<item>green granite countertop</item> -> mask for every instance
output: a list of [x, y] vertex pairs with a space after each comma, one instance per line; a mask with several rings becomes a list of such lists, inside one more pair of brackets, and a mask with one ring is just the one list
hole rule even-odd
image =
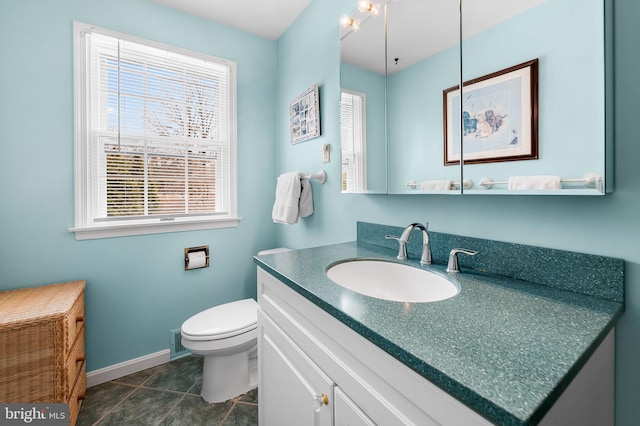
[[447, 300], [428, 303], [407, 303], [386, 301], [361, 295], [339, 286], [326, 277], [326, 268], [334, 262], [355, 258], [385, 259], [446, 273], [444, 265], [421, 266], [416, 258], [401, 262], [395, 259], [396, 251], [363, 242], [351, 242], [254, 257], [258, 265], [315, 304], [453, 396], [491, 421], [500, 424], [535, 424], [542, 418], [613, 327], [623, 311], [623, 304], [502, 276], [479, 273], [462, 267], [462, 273], [449, 275], [462, 288], [459, 294]]

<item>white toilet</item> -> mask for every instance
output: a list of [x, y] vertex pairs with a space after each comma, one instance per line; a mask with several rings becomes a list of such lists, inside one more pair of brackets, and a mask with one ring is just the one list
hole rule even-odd
[[[206, 402], [213, 403], [222, 402], [247, 392], [257, 387], [257, 303], [252, 299], [245, 299], [213, 307], [191, 317], [184, 322], [181, 329], [182, 345], [193, 353], [204, 357], [201, 395]], [[290, 250], [281, 248], [259, 252], [260, 255]]]

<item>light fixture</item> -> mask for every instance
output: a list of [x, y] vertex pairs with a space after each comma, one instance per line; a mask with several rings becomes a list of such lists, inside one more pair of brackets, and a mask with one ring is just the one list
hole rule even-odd
[[359, 29], [360, 25], [360, 20], [359, 20], [347, 15], [343, 15], [340, 19], [340, 25], [344, 28], [348, 28], [348, 27], [352, 28], [353, 31], [357, 31]]
[[358, 3], [358, 7], [359, 11], [363, 12], [367, 12], [373, 15], [377, 15], [380, 11], [380, 6], [381, 5], [372, 3], [370, 0], [360, 0]]
[[357, 31], [364, 22], [370, 18], [379, 15], [382, 9], [382, 6], [387, 4], [390, 0], [377, 0], [381, 3], [374, 3], [370, 0], [357, 0], [358, 9], [350, 15], [343, 15], [340, 19], [340, 26], [346, 30], [342, 32], [341, 38], [353, 31]]

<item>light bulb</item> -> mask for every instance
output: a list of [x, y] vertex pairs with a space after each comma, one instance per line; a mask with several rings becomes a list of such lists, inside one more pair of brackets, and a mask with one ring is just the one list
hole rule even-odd
[[359, 20], [346, 15], [345, 15], [340, 18], [340, 24], [342, 28], [351, 27], [355, 32], [359, 29], [361, 21]]
[[350, 16], [346, 15], [342, 15], [340, 19], [340, 25], [345, 28], [351, 26], [353, 21], [353, 20]]
[[358, 3], [358, 9], [362, 12], [367, 12], [371, 10], [372, 3], [368, 0], [360, 0]]
[[358, 7], [359, 11], [364, 12], [368, 12], [372, 14], [373, 15], [377, 15], [380, 11], [380, 5], [378, 4], [374, 4], [369, 0], [360, 0], [358, 3]]

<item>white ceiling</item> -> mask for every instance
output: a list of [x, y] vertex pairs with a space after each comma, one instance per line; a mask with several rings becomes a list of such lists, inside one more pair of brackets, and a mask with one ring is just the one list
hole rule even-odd
[[276, 41], [309, 4], [312, 0], [151, 0], [157, 3], [220, 23]]
[[[458, 21], [459, 3], [449, 0], [394, 0], [388, 3], [393, 10], [389, 18], [388, 73], [395, 72], [458, 43], [459, 32]], [[150, 0], [156, 3], [270, 39], [277, 40], [313, 0]], [[341, 45], [343, 58], [349, 58], [348, 62], [381, 73], [385, 72], [384, 57], [384, 33], [382, 15], [363, 22], [360, 32], [343, 37]], [[487, 0], [479, 2], [471, 1], [465, 3], [464, 39], [549, 0]], [[344, 14], [353, 12], [357, 4], [356, 0], [345, 0]], [[390, 0], [378, 0], [377, 3], [386, 3]], [[393, 62], [396, 57], [400, 58], [397, 65]]]

